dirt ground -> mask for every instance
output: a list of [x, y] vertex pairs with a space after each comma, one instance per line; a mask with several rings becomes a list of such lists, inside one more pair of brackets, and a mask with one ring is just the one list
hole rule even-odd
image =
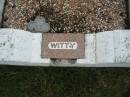
[[0, 66], [0, 97], [130, 97], [130, 69], [128, 68], [55, 68], [31, 67], [2, 66]]
[[124, 0], [7, 0], [4, 17], [4, 20], [3, 27], [10, 27], [15, 28], [22, 29], [26, 30], [26, 27], [29, 21], [33, 20], [37, 15], [44, 16], [47, 20], [51, 27], [50, 33], [51, 32], [62, 32], [60, 33], [66, 32], [70, 32], [75, 33], [79, 32], [82, 33], [86, 33], [112, 30], [117, 29], [121, 29], [125, 27], [126, 27], [127, 15], [126, 5], [126, 1]]

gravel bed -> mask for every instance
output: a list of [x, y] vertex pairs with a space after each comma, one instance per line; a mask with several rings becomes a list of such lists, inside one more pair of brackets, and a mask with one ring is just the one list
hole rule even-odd
[[126, 1], [124, 0], [7, 0], [4, 17], [4, 20], [3, 27], [10, 27], [14, 28], [27, 30], [27, 25], [30, 21], [35, 19], [36, 16], [42, 16], [46, 18], [51, 27], [50, 33], [51, 32], [59, 32], [64, 33], [68, 32], [77, 33], [91, 33], [95, 32], [112, 30], [117, 29], [121, 29], [125, 27], [126, 27], [127, 15], [126, 5]]

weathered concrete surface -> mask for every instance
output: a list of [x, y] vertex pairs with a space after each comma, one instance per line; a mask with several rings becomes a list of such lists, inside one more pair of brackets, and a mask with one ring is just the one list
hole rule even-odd
[[0, 0], [0, 25], [1, 27], [2, 17], [4, 8], [5, 0]]
[[91, 64], [95, 64], [95, 63], [96, 55], [95, 57], [96, 53], [96, 47], [95, 49], [96, 45], [95, 42], [96, 44], [96, 34], [86, 34], [85, 37], [85, 58], [83, 59], [79, 59], [78, 58], [77, 63], [82, 64], [86, 63]]
[[16, 65], [18, 64], [23, 65], [28, 64], [26, 65], [31, 64], [29, 65], [34, 64], [42, 64], [51, 62], [48, 60], [50, 59], [42, 59], [40, 58], [41, 52], [41, 41], [42, 37], [41, 33], [36, 33], [34, 34], [30, 32], [20, 30], [8, 29], [4, 29], [0, 30], [0, 63], [3, 64], [12, 64]]
[[37, 16], [35, 20], [34, 21], [30, 21], [28, 25], [27, 24], [27, 29], [32, 32], [41, 32], [39, 33], [48, 32], [50, 29], [50, 25], [47, 23], [46, 22], [45, 18], [40, 16]]
[[114, 32], [112, 31], [106, 31], [108, 32], [98, 33], [96, 35], [96, 63], [100, 63], [98, 64], [103, 63], [114, 63], [115, 61], [114, 57], [115, 59], [114, 52], [114, 34], [113, 36]]
[[115, 47], [114, 45], [115, 55], [115, 62], [118, 63], [130, 63], [130, 30], [126, 30], [122, 31], [120, 30], [116, 30], [118, 31], [115, 31], [114, 35], [114, 39]]
[[130, 31], [128, 30], [119, 30], [102, 32], [95, 34], [89, 34], [85, 35], [86, 39], [85, 46], [85, 56], [87, 56], [83, 59], [78, 59], [76, 63], [69, 63], [69, 61], [63, 61], [56, 63], [58, 64], [53, 64], [53, 62], [49, 59], [42, 59], [41, 56], [41, 50], [42, 34], [40, 33], [33, 33], [26, 31], [19, 30], [13, 29], [0, 29], [0, 64], [16, 65], [35, 66], [60, 66], [67, 67], [65, 66], [72, 67], [130, 67]]

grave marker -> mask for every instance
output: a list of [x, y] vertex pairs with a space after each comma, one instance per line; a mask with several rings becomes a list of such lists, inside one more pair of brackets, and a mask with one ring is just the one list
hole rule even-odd
[[59, 33], [61, 34], [55, 33], [45, 33], [43, 34], [42, 49], [42, 57], [45, 58], [53, 58], [68, 59], [73, 59], [84, 58], [85, 52], [85, 38], [84, 34], [79, 34], [79, 33], [77, 34], [73, 33], [75, 34], [67, 33]]

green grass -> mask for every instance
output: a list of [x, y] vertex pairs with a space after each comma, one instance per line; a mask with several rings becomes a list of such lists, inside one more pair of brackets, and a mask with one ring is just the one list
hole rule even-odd
[[31, 67], [26, 67], [6, 66], [0, 66], [0, 97], [130, 97], [130, 69], [128, 68], [57, 68]]

